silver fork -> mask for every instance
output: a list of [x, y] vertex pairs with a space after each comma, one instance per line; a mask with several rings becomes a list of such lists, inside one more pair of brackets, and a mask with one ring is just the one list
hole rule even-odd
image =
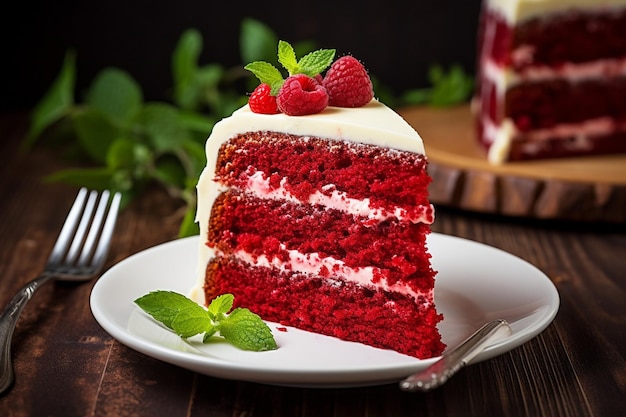
[[101, 270], [105, 262], [120, 205], [120, 193], [115, 193], [111, 199], [111, 193], [105, 189], [99, 196], [97, 191], [89, 191], [85, 188], [81, 188], [65, 221], [42, 274], [22, 287], [9, 303], [0, 316], [0, 395], [11, 387], [15, 378], [11, 355], [11, 342], [14, 329], [24, 307], [41, 285], [53, 279], [72, 281], [88, 280], [96, 276]]

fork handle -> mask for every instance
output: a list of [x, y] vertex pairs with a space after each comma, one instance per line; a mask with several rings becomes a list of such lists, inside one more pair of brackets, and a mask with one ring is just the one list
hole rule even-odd
[[24, 307], [39, 287], [50, 279], [53, 276], [45, 273], [23, 286], [8, 304], [0, 316], [0, 394], [6, 391], [13, 384], [14, 378], [14, 373], [11, 352], [11, 343], [14, 330], [17, 322]]

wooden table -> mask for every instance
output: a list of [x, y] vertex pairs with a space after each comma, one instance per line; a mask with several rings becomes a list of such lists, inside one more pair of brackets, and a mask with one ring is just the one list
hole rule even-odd
[[[496, 358], [467, 367], [441, 388], [426, 394], [401, 392], [395, 384], [362, 388], [316, 389], [281, 387], [207, 377], [162, 362], [129, 349], [112, 338], [96, 323], [89, 308], [89, 295], [94, 282], [70, 285], [57, 283], [43, 287], [28, 304], [15, 332], [13, 343], [17, 379], [12, 391], [0, 399], [0, 416], [206, 416], [419, 416], [622, 416], [626, 408], [626, 228], [620, 224], [569, 224], [475, 214], [439, 207], [434, 231], [471, 239], [503, 249], [536, 265], [552, 279], [561, 295], [561, 308], [552, 324], [536, 338]], [[40, 272], [77, 190], [73, 187], [42, 182], [43, 176], [67, 165], [58, 156], [42, 147], [24, 156], [16, 150], [27, 123], [23, 116], [3, 115], [0, 119], [0, 301], [3, 307], [22, 284]], [[178, 222], [177, 205], [158, 191], [151, 191], [121, 213], [107, 267], [141, 250], [175, 238]]]

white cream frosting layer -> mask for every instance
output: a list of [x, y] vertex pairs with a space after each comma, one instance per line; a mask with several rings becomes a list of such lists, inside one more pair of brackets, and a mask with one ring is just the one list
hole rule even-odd
[[507, 22], [513, 23], [536, 17], [544, 17], [551, 14], [563, 12], [568, 9], [575, 9], [585, 11], [611, 11], [611, 9], [618, 9], [626, 6], [626, 0], [485, 0], [487, 8], [504, 17]]
[[[282, 114], [270, 115], [258, 114], [251, 111], [247, 105], [234, 112], [232, 116], [224, 119], [215, 125], [206, 143], [207, 165], [201, 174], [197, 187], [197, 208], [196, 219], [200, 227], [200, 242], [197, 286], [192, 291], [191, 296], [200, 303], [204, 302], [202, 287], [204, 282], [206, 265], [215, 255], [213, 251], [205, 245], [211, 208], [216, 198], [224, 190], [224, 186], [213, 181], [218, 151], [222, 144], [238, 134], [257, 131], [274, 131], [301, 136], [312, 136], [326, 138], [333, 140], [369, 144], [405, 151], [424, 154], [424, 146], [421, 137], [400, 115], [375, 99], [366, 105], [358, 108], [348, 108], [328, 107], [321, 113], [303, 116], [289, 116]], [[352, 201], [344, 199], [344, 204], [347, 200], [350, 210], [360, 210], [360, 214], [367, 213], [374, 217], [381, 214], [362, 205], [357, 209]], [[339, 201], [331, 198], [330, 203]]]

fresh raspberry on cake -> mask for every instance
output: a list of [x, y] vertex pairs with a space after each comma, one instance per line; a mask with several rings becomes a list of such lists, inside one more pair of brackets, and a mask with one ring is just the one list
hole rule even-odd
[[276, 101], [276, 97], [271, 95], [271, 88], [268, 84], [262, 83], [254, 90], [249, 99], [249, 105], [252, 111], [256, 113], [263, 114], [275, 114], [280, 113]]
[[373, 97], [373, 88], [371, 80], [364, 66], [355, 58], [351, 56], [343, 56], [334, 62], [327, 72], [323, 80], [323, 84], [327, 91], [329, 96], [329, 105], [340, 107], [359, 107], [363, 106], [371, 101]]
[[280, 111], [290, 116], [313, 114], [321, 112], [328, 104], [329, 98], [325, 89], [318, 81], [313, 78], [303, 74], [297, 74], [287, 78], [280, 89], [277, 98], [277, 104]]

